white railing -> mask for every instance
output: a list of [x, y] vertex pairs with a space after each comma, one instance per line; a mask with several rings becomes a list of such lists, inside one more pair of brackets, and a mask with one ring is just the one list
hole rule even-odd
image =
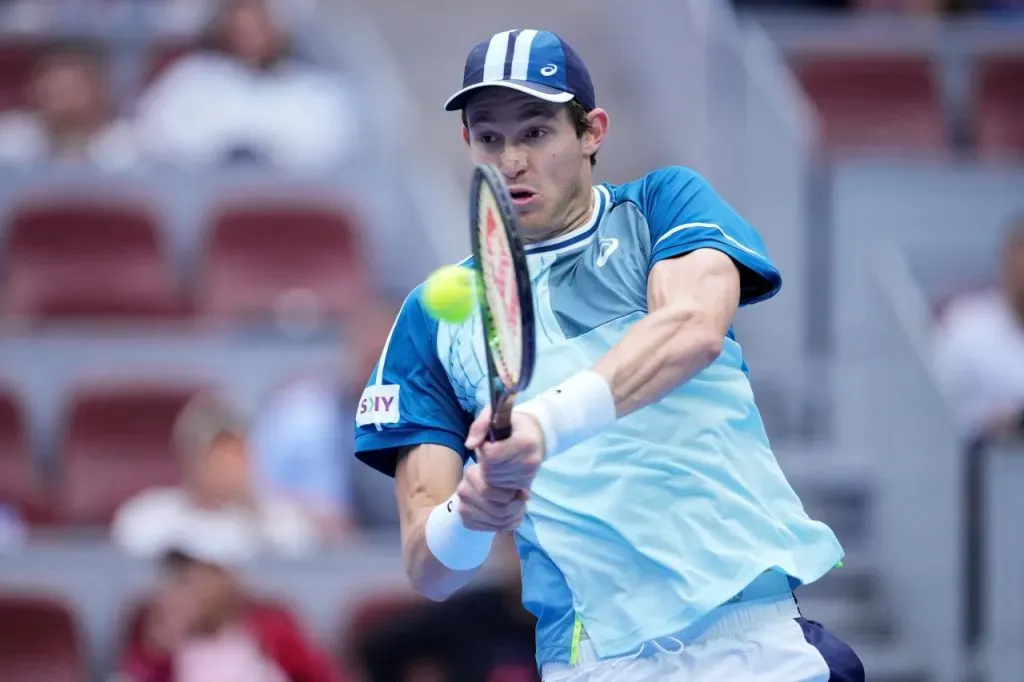
[[863, 313], [879, 317], [873, 344], [874, 360], [860, 368], [864, 375], [863, 389], [871, 396], [870, 424], [860, 441], [879, 465], [874, 535], [900, 634], [917, 661], [928, 668], [935, 682], [961, 682], [965, 666], [963, 642], [964, 531], [965, 507], [963, 480], [964, 456], [948, 407], [938, 388], [928, 355], [929, 306], [913, 279], [904, 257], [891, 242], [880, 243], [872, 272], [871, 306]]

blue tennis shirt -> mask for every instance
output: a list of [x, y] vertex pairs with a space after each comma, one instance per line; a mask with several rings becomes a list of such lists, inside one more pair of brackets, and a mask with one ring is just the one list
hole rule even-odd
[[[535, 480], [525, 520], [515, 534], [522, 564], [524, 606], [538, 618], [537, 663], [568, 662], [574, 627], [579, 622], [601, 657], [630, 654], [646, 641], [678, 632], [735, 595], [766, 570], [775, 569], [804, 584], [817, 580], [841, 560], [844, 551], [828, 526], [809, 518], [773, 456], [750, 386], [741, 348], [730, 329], [719, 358], [659, 402], [628, 415], [597, 436], [544, 461]], [[527, 247], [535, 299], [538, 353], [534, 380], [524, 399], [592, 366], [647, 314], [647, 279], [655, 263], [703, 248], [717, 249], [732, 257], [741, 272], [741, 306], [771, 298], [782, 283], [758, 233], [718, 196], [701, 176], [686, 168], [666, 167], [627, 184], [594, 186], [592, 220], [570, 233]], [[436, 322], [424, 313], [418, 288], [406, 299], [356, 411], [356, 453], [362, 461], [393, 476], [399, 449], [426, 443], [446, 446], [468, 460], [463, 444], [471, 420], [488, 401], [482, 330], [479, 315], [457, 325]]]

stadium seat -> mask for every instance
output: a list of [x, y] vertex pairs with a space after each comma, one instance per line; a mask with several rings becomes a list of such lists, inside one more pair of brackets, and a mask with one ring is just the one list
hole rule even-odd
[[0, 110], [5, 109], [25, 107], [28, 103], [28, 85], [32, 78], [43, 49], [38, 43], [27, 42], [9, 42], [0, 48]]
[[57, 597], [23, 594], [21, 590], [0, 595], [0, 680], [10, 682], [85, 682], [87, 678], [87, 660], [84, 643], [78, 625], [70, 607]]
[[948, 152], [949, 144], [941, 93], [932, 61], [926, 57], [820, 55], [796, 58], [792, 63], [796, 75], [821, 117], [823, 143], [832, 152]]
[[25, 421], [18, 399], [12, 392], [0, 388], [0, 504], [7, 504], [17, 509], [24, 520], [30, 523], [41, 523], [49, 520], [47, 497], [37, 474], [28, 444]]
[[973, 121], [978, 150], [981, 155], [992, 158], [1019, 157], [1024, 155], [1024, 55], [988, 58], [979, 65], [977, 100], [974, 107]]
[[12, 319], [38, 321], [97, 319], [165, 319], [183, 314], [185, 307], [173, 267], [163, 250], [158, 230], [150, 214], [143, 208], [85, 199], [77, 200], [65, 198], [37, 202], [17, 208], [7, 227], [2, 308], [4, 314]]
[[306, 315], [320, 319], [337, 317], [353, 311], [364, 298], [365, 283], [357, 241], [358, 229], [349, 216], [335, 209], [311, 207], [305, 204], [269, 203], [260, 208], [250, 204], [220, 207], [207, 230], [207, 241], [198, 289], [198, 308], [206, 319], [264, 321], [286, 314]]
[[140, 383], [79, 388], [70, 398], [59, 452], [61, 469], [57, 500], [57, 514], [67, 524], [91, 525], [108, 524], [120, 503], [151, 486], [172, 485], [180, 481], [181, 471], [180, 463], [171, 446], [173, 425], [181, 409], [199, 387]]

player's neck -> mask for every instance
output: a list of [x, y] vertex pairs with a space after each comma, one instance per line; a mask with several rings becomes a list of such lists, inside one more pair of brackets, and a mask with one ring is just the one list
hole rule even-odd
[[593, 189], [588, 186], [585, 192], [577, 199], [572, 202], [566, 211], [565, 218], [559, 226], [524, 237], [527, 243], [543, 242], [560, 237], [573, 231], [586, 224], [591, 220], [594, 210]]

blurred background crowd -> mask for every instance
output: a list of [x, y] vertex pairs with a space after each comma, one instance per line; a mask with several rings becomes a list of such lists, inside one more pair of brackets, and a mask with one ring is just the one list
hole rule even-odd
[[1024, 2], [1012, 0], [635, 0], [525, 0], [505, 6], [454, 0], [424, 5], [404, 0], [6, 0], [0, 3], [0, 681], [5, 682], [342, 682], [523, 682], [534, 680], [532, 617], [518, 604], [518, 561], [507, 537], [474, 588], [441, 605], [411, 596], [402, 571], [391, 480], [357, 464], [352, 454], [353, 409], [405, 294], [433, 268], [467, 254], [465, 199], [468, 170], [457, 121], [440, 110], [471, 45], [496, 31], [529, 25], [559, 31], [585, 57], [613, 126], [596, 175], [620, 183], [665, 163], [694, 166], [759, 228], [785, 279], [782, 295], [741, 314], [736, 326], [777, 457], [813, 515], [833, 525], [848, 552], [845, 567], [799, 595], [806, 616], [824, 621], [857, 648], [875, 682], [1019, 681], [1024, 667], [1023, 448], [1016, 444], [1024, 426]]

